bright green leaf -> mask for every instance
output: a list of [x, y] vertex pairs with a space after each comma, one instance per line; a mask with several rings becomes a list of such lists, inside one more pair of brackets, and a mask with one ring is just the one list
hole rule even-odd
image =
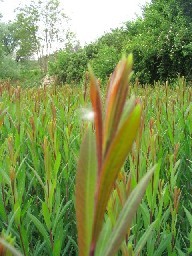
[[51, 250], [51, 245], [48, 233], [45, 228], [43, 224], [33, 215], [29, 213], [28, 214], [28, 215], [35, 225], [36, 227], [44, 238], [47, 244], [50, 248]]
[[42, 206], [42, 212], [46, 225], [49, 231], [51, 228], [51, 224], [50, 213], [48, 207], [48, 206], [45, 201], [44, 203], [43, 201]]
[[134, 251], [134, 254], [135, 256], [140, 255], [141, 252], [147, 241], [152, 233], [152, 232], [154, 229], [158, 221], [156, 219], [147, 229], [140, 239], [137, 243], [136, 247]]
[[115, 254], [118, 250], [122, 242], [126, 235], [128, 228], [129, 227], [130, 227], [138, 207], [142, 199], [145, 192], [147, 186], [155, 170], [156, 166], [155, 166], [149, 171], [148, 171], [135, 188], [131, 193], [121, 211], [118, 218], [110, 237], [109, 236], [108, 243], [107, 241], [105, 252], [102, 254], [106, 256], [110, 256], [115, 255]]

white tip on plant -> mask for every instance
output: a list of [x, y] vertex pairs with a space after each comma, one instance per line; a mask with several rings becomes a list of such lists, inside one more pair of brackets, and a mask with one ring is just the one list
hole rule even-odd
[[93, 111], [89, 109], [83, 108], [79, 111], [81, 112], [81, 117], [84, 121], [85, 120], [93, 122], [94, 120], [94, 115], [95, 115]]

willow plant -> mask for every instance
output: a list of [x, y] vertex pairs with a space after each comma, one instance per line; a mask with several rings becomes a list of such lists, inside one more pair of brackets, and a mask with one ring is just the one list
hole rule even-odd
[[127, 57], [123, 57], [115, 69], [110, 79], [108, 86], [104, 109], [103, 109], [101, 95], [98, 81], [95, 77], [91, 67], [89, 67], [90, 81], [90, 95], [94, 117], [94, 133], [92, 127], [88, 128], [83, 142], [81, 146], [76, 178], [76, 212], [78, 236], [79, 256], [92, 256], [96, 255], [109, 256], [115, 255], [118, 251], [122, 242], [125, 238], [128, 228], [130, 227], [135, 214], [144, 194], [149, 181], [156, 167], [154, 167], [146, 173], [128, 197], [110, 234], [105, 240], [106, 242], [103, 248], [99, 248], [99, 255], [97, 246], [99, 238], [101, 240], [104, 219], [109, 199], [119, 173], [128, 155], [132, 148], [132, 144], [136, 138], [140, 126], [142, 114], [142, 107], [141, 102], [137, 99], [126, 101], [129, 90], [129, 83], [132, 73], [132, 65], [133, 61], [132, 54]]

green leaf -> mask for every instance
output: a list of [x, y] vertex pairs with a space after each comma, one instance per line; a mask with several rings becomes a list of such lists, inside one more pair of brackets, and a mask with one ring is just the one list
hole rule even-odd
[[141, 112], [141, 106], [138, 104], [127, 118], [118, 131], [110, 146], [104, 162], [102, 168], [97, 196], [96, 213], [94, 221], [93, 244], [96, 244], [98, 237], [102, 227], [103, 219], [107, 205], [114, 183], [121, 168], [127, 156], [131, 149], [134, 140], [137, 134], [138, 129], [140, 124]]
[[30, 255], [29, 254], [29, 245], [28, 234], [28, 230], [27, 230], [25, 225], [22, 224], [21, 226], [21, 230], [22, 238], [25, 249], [26, 256]]
[[146, 243], [155, 227], [158, 221], [159, 220], [155, 220], [147, 229], [138, 242], [134, 251], [134, 254], [135, 256], [140, 255], [141, 252]]
[[103, 250], [104, 251], [107, 240], [108, 242], [108, 237], [109, 237], [112, 231], [112, 224], [110, 218], [108, 218], [108, 215], [106, 219], [98, 240], [97, 245], [97, 249], [95, 253], [95, 256], [99, 256], [102, 255]]
[[131, 225], [133, 219], [139, 205], [142, 199], [145, 192], [147, 186], [156, 168], [156, 166], [155, 166], [149, 171], [148, 171], [135, 188], [131, 193], [118, 217], [117, 221], [111, 234], [106, 245], [105, 253], [104, 251], [103, 255], [107, 256], [111, 256], [115, 254], [118, 250], [122, 242], [126, 235], [128, 229]]
[[155, 251], [154, 256], [157, 256], [162, 255], [163, 251], [167, 248], [168, 248], [169, 244], [171, 243], [172, 235], [173, 234], [171, 234], [163, 236], [166, 237], [160, 241], [162, 242], [160, 243], [157, 250]]
[[16, 225], [20, 225], [21, 210], [20, 206], [19, 201], [16, 201], [15, 205], [14, 203], [14, 207], [15, 221]]
[[20, 163], [19, 171], [17, 173], [17, 177], [18, 187], [17, 185], [19, 199], [21, 202], [24, 193], [25, 191], [26, 176], [25, 172], [26, 172], [25, 168], [20, 168], [22, 167], [22, 163], [26, 160], [24, 158], [21, 164]]
[[45, 190], [45, 187], [41, 178], [35, 169], [32, 167], [27, 163], [28, 167], [32, 170], [37, 179], [44, 190]]
[[1, 169], [0, 170], [2, 177], [3, 180], [5, 184], [9, 184], [11, 187], [11, 183], [10, 178], [6, 171], [7, 170], [4, 170], [3, 168]]
[[146, 202], [144, 201], [143, 200], [140, 206], [141, 211], [142, 215], [142, 219], [144, 224], [144, 228], [147, 229], [147, 228], [150, 224], [150, 212]]
[[61, 161], [61, 155], [58, 151], [54, 165], [54, 172], [56, 178], [60, 165]]
[[157, 166], [155, 173], [153, 177], [153, 183], [152, 183], [147, 187], [146, 191], [146, 195], [149, 207], [152, 212], [154, 212], [155, 207], [156, 203], [157, 194], [158, 192], [159, 176], [160, 168], [160, 164], [158, 164], [158, 168]]
[[180, 249], [176, 248], [178, 253], [178, 256], [186, 256], [186, 253], [182, 252]]
[[42, 205], [42, 212], [46, 225], [49, 231], [51, 228], [51, 226], [50, 213], [47, 205], [46, 202], [43, 202]]
[[2, 187], [0, 184], [0, 215], [1, 217], [5, 222], [6, 218], [6, 210], [4, 206], [3, 199], [2, 191]]
[[38, 241], [35, 248], [33, 252], [33, 256], [38, 256], [43, 254], [42, 250], [43, 252], [45, 247], [46, 242], [44, 240], [42, 243], [39, 241]]
[[79, 159], [76, 180], [76, 207], [77, 227], [78, 233], [79, 255], [85, 256], [89, 254], [92, 234], [92, 230], [94, 211], [94, 198], [96, 182], [97, 165], [96, 152], [96, 145], [94, 137], [90, 130], [88, 131], [80, 149], [80, 157]]
[[43, 224], [33, 215], [29, 213], [28, 214], [28, 215], [35, 225], [36, 227], [44, 238], [46, 242], [50, 249], [51, 249], [51, 245], [48, 233], [45, 228]]
[[121, 126], [127, 117], [127, 116], [131, 115], [130, 114], [133, 110], [135, 106], [136, 98], [133, 94], [130, 99], [125, 102], [124, 110], [123, 110], [121, 118], [120, 123], [119, 125]]
[[68, 210], [70, 205], [72, 204], [72, 200], [69, 200], [64, 206], [63, 203], [65, 200], [64, 198], [59, 208], [59, 210], [58, 210], [56, 215], [53, 221], [53, 228], [52, 230], [54, 235], [56, 228], [57, 230], [57, 225], [59, 221], [67, 211]]
[[9, 224], [6, 230], [6, 234], [9, 235], [9, 233], [10, 233], [13, 226], [14, 221], [16, 217], [14, 216], [16, 216], [18, 211], [20, 211], [20, 210], [19, 206], [14, 212], [9, 221]]
[[63, 224], [63, 220], [60, 220], [60, 221], [57, 226], [56, 232], [54, 236], [54, 241], [53, 252], [53, 256], [61, 255], [61, 251], [64, 235], [65, 229], [64, 231]]
[[192, 214], [184, 207], [185, 212], [188, 220], [191, 227], [192, 229]]

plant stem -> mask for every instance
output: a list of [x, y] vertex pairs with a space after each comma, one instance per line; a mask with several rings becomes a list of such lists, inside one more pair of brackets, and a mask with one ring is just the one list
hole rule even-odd
[[23, 240], [21, 232], [20, 225], [18, 225], [18, 229], [20, 238], [23, 251], [24, 255], [25, 256], [27, 256], [25, 249], [24, 243]]

